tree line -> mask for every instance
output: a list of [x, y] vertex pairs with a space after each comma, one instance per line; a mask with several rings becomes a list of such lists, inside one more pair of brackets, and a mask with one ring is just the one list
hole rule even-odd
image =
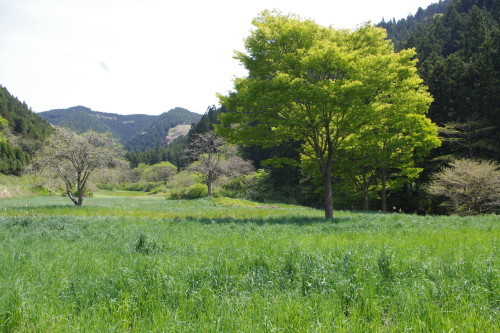
[[[172, 198], [206, 195], [230, 195], [262, 200], [285, 201], [314, 206], [323, 205], [326, 218], [332, 218], [334, 209], [368, 209], [428, 212], [440, 212], [445, 206], [448, 212], [484, 212], [498, 209], [498, 191], [492, 190], [484, 205], [469, 205], [447, 197], [445, 189], [459, 189], [465, 186], [440, 181], [450, 176], [443, 171], [474, 166], [469, 178], [487, 174], [479, 170], [491, 170], [489, 183], [494, 184], [499, 171], [496, 162], [469, 164], [454, 161], [459, 158], [498, 160], [498, 81], [497, 76], [498, 8], [497, 1], [445, 1], [416, 14], [416, 22], [397, 43], [415, 47], [399, 51], [383, 29], [366, 25], [352, 31], [328, 28], [294, 15], [285, 15], [278, 12], [264, 12], [253, 21], [255, 28], [245, 42], [245, 51], [236, 53], [236, 57], [248, 71], [249, 75], [235, 80], [233, 90], [226, 95], [219, 95], [221, 107], [210, 106], [199, 122], [193, 124], [187, 136], [179, 138], [170, 144], [124, 154], [132, 166], [133, 181], [148, 183], [149, 192], [167, 191]], [[456, 203], [443, 206], [439, 204], [450, 200]], [[468, 201], [482, 201], [476, 197]]]

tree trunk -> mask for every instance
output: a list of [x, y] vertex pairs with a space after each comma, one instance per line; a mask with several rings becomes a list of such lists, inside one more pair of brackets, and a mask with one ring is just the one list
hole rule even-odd
[[78, 200], [76, 204], [78, 206], [82, 206], [83, 200], [83, 190], [79, 190], [78, 196]]
[[212, 186], [213, 178], [210, 170], [207, 177], [207, 188], [208, 196], [211, 197], [212, 195]]
[[82, 179], [82, 175], [79, 173], [78, 172], [77, 181], [77, 191], [78, 199], [76, 203], [74, 203], [78, 206], [82, 206], [83, 200], [84, 191], [85, 185], [85, 174]]
[[365, 173], [363, 173], [363, 210], [366, 211], [368, 210], [369, 200], [369, 187], [367, 178]]
[[212, 182], [213, 181], [209, 180], [207, 182], [207, 188], [208, 196], [210, 196], [211, 198], [212, 194]]
[[364, 193], [363, 206], [363, 210], [366, 211], [368, 210], [369, 204], [369, 194], [368, 190], [365, 185], [364, 189]]
[[[76, 205], [78, 205], [78, 201], [73, 197], [72, 190], [71, 188], [66, 187], [66, 192], [71, 201]], [[81, 204], [80, 205], [81, 207]]]
[[325, 191], [325, 207], [324, 205], [325, 213], [325, 219], [332, 219], [334, 218], [333, 211], [333, 203], [332, 188], [331, 167], [332, 166], [328, 165], [323, 168], [324, 187]]
[[387, 188], [386, 190], [387, 182], [387, 170], [384, 168], [382, 168], [381, 173], [382, 180], [381, 197], [381, 210], [382, 212], [386, 212], [387, 210]]

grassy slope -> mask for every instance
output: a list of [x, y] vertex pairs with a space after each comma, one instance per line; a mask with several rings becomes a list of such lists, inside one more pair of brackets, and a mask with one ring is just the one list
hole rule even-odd
[[499, 220], [497, 216], [467, 217], [429, 217], [338, 212], [336, 223], [324, 222], [320, 211], [287, 205], [260, 206], [256, 203], [226, 199], [187, 201], [168, 201], [157, 198], [104, 197], [86, 200], [81, 208], [72, 207], [68, 199], [51, 196], [0, 200], [0, 331], [221, 331], [229, 332], [290, 331], [451, 331], [499, 331], [499, 299], [498, 252]]

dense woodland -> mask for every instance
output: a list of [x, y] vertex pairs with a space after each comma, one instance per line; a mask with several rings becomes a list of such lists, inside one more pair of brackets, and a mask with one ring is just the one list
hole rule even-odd
[[419, 8], [415, 14], [411, 14], [406, 17], [399, 20], [393, 18], [386, 22], [384, 19], [376, 25], [387, 30], [388, 37], [394, 44], [395, 50], [399, 51], [407, 47], [407, 42], [410, 37], [419, 26], [423, 24], [426, 24], [434, 18], [434, 16], [443, 14], [445, 12], [447, 5], [453, 0], [440, 0], [440, 2], [429, 5], [426, 9]]
[[[356, 154], [338, 149], [335, 158], [343, 162], [335, 164], [333, 181], [334, 205], [335, 209], [380, 209], [382, 195], [387, 197], [387, 207], [406, 212], [441, 212], [437, 201], [430, 200], [425, 187], [435, 172], [455, 158], [465, 157], [475, 159], [499, 160], [500, 91], [499, 78], [500, 57], [498, 53], [500, 42], [500, 2], [492, 0], [446, 0], [432, 5], [400, 20], [382, 20], [377, 26], [384, 28], [396, 51], [415, 47], [418, 73], [434, 99], [427, 115], [440, 129], [441, 146], [414, 161], [416, 165], [401, 175], [401, 165], [385, 167], [384, 186], [381, 182], [380, 168], [372, 166], [363, 152], [369, 150], [368, 146], [360, 148]], [[214, 131], [220, 125], [220, 115], [230, 115], [233, 111], [223, 106], [211, 106], [203, 116], [178, 107], [159, 116], [135, 115], [128, 116], [97, 112], [81, 106], [63, 110], [52, 110], [39, 114], [53, 125], [67, 127], [81, 133], [89, 130], [112, 133], [122, 144], [127, 151], [125, 156], [133, 168], [144, 170], [148, 166], [168, 161], [180, 171], [188, 170], [193, 161], [188, 152], [197, 136]], [[252, 162], [256, 172], [253, 176], [241, 176], [221, 184], [220, 188], [224, 195], [231, 195], [260, 200], [292, 202], [317, 207], [322, 205], [321, 185], [315, 172], [302, 162], [299, 149], [303, 142], [286, 142], [270, 147], [259, 145], [238, 146], [238, 155]], [[41, 142], [54, 131], [51, 126], [1, 87], [0, 92], [0, 122], [3, 134], [0, 138], [0, 173], [19, 174], [29, 163], [34, 152], [41, 147]], [[192, 124], [190, 132], [167, 145], [165, 138], [169, 130], [180, 124]], [[365, 181], [360, 182], [360, 174]]]
[[42, 119], [29, 108], [26, 103], [20, 101], [15, 97], [11, 95], [5, 87], [0, 86], [0, 173], [19, 175], [23, 169], [29, 164], [31, 158], [36, 150], [40, 149], [43, 140], [53, 133], [53, 129], [48, 122]]

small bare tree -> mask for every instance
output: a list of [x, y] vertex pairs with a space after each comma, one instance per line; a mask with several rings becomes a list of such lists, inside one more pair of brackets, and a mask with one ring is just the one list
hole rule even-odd
[[469, 159], [459, 159], [450, 163], [449, 167], [443, 169], [434, 175], [428, 188], [430, 193], [439, 197], [445, 198], [444, 204], [451, 212], [463, 215], [471, 215], [498, 211], [500, 204], [500, 165], [496, 162], [471, 160]]
[[189, 167], [189, 169], [199, 172], [203, 175], [206, 183], [209, 197], [213, 195], [213, 183], [222, 175], [232, 176], [244, 174], [253, 171], [253, 167], [251, 163], [236, 155], [236, 147], [225, 144], [225, 140], [217, 136], [214, 131], [198, 134], [192, 141], [188, 150], [188, 157], [192, 160], [196, 160]]
[[[67, 129], [59, 128], [46, 142], [42, 150], [38, 151], [35, 158], [34, 163], [35, 168], [40, 169], [47, 168], [54, 171], [64, 182], [67, 195], [75, 205], [81, 206], [83, 201], [83, 195], [90, 176], [96, 169], [105, 168], [125, 167], [127, 163], [122, 157], [123, 152], [118, 142], [107, 134], [103, 134], [94, 132], [89, 132], [79, 135]], [[76, 185], [76, 197], [72, 194]]]

